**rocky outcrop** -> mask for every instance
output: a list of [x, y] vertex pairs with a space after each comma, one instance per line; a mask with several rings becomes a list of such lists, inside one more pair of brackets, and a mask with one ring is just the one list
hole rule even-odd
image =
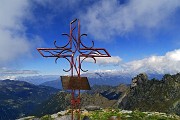
[[147, 80], [148, 82], [148, 77], [146, 73], [142, 73], [142, 74], [137, 75], [137, 77], [135, 77], [132, 79], [131, 88], [133, 88], [137, 86], [137, 85], [141, 85], [146, 84]]
[[180, 73], [179, 73], [175, 75], [171, 75], [167, 74], [161, 79], [163, 80], [155, 80], [157, 79], [148, 80], [148, 78], [146, 74], [140, 74], [135, 77], [132, 79], [132, 83], [129, 91], [125, 97], [123, 98], [119, 104], [119, 108], [124, 109], [131, 110], [150, 111], [156, 111], [170, 113], [175, 113], [179, 115], [180, 113], [180, 88]]

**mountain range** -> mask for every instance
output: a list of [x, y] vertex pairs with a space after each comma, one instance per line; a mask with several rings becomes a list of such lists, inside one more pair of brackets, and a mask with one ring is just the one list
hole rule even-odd
[[[156, 111], [170, 113], [178, 114], [179, 116], [180, 110], [180, 73], [173, 75], [165, 74], [160, 81], [156, 78], [151, 79], [145, 74], [140, 74], [132, 78], [128, 78], [131, 82], [124, 84], [123, 85], [121, 79], [114, 75], [108, 77], [106, 73], [100, 74], [99, 72], [88, 77], [89, 81], [94, 79], [95, 82], [91, 84], [91, 90], [87, 91], [83, 91], [81, 95], [81, 107], [86, 109], [86, 106], [91, 105], [99, 106], [102, 108], [109, 108], [107, 107], [119, 108], [129, 110], [152, 111]], [[44, 80], [40, 80], [42, 76], [40, 76], [38, 81], [41, 81], [41, 85], [35, 85], [24, 81], [14, 80], [0, 80], [0, 120], [13, 120], [21, 117], [30, 115], [41, 116], [48, 114], [52, 114], [70, 108], [70, 102], [71, 94], [67, 91], [60, 90], [55, 88], [51, 87], [49, 83], [46, 87], [42, 85], [46, 77], [44, 75]], [[111, 83], [113, 80], [110, 79], [114, 76], [114, 81], [116, 80], [117, 84]], [[51, 79], [52, 76], [48, 78], [50, 83], [52, 83]], [[29, 78], [28, 82], [33, 82], [33, 80]], [[100, 78], [99, 83], [96, 85], [97, 82]], [[99, 84], [101, 83], [108, 81], [104, 84]], [[125, 76], [120, 78], [126, 78]], [[108, 79], [102, 79], [106, 77]], [[109, 85], [106, 84], [109, 83]]]
[[0, 80], [0, 120], [13, 120], [16, 118], [17, 118], [29, 115], [36, 107], [36, 106], [50, 98], [50, 97], [59, 91], [58, 89], [53, 88], [45, 86], [39, 86], [28, 83], [23, 81], [7, 80]]
[[[155, 79], [149, 79], [147, 75], [143, 73], [144, 74], [140, 74], [135, 77], [131, 79], [131, 83], [130, 85], [122, 84], [117, 85], [119, 86], [99, 85], [94, 85], [90, 91], [86, 91], [81, 94], [81, 109], [85, 108], [90, 105], [94, 106], [98, 106], [102, 108], [109, 108], [109, 107], [122, 109], [129, 110], [149, 111], [153, 111], [162, 112], [180, 115], [180, 81], [180, 73], [173, 75], [165, 74], [161, 80]], [[65, 92], [59, 92], [59, 93], [47, 100], [44, 104], [40, 104], [38, 108], [39, 111], [41, 111], [39, 116], [44, 116], [42, 115], [56, 113], [61, 110], [64, 110], [70, 108], [70, 104], [66, 101], [70, 99], [70, 94]], [[60, 102], [57, 101], [62, 101]]]
[[[97, 85], [104, 85], [117, 86], [119, 84], [130, 84], [131, 82], [132, 77], [134, 77], [134, 74], [130, 74], [126, 73], [110, 71], [102, 72], [98, 71], [100, 72], [91, 72], [83, 74], [82, 73], [82, 77], [87, 77], [90, 84], [90, 86]], [[61, 80], [59, 75], [42, 75], [38, 76], [34, 76], [20, 77], [15, 78], [20, 81], [25, 81], [36, 85], [40, 85], [53, 87], [57, 89], [62, 89], [62, 87]], [[149, 78], [152, 79], [152, 78], [161, 79], [163, 75], [161, 74], [148, 74]]]
[[24, 77], [22, 76], [16, 77], [16, 79], [14, 80], [25, 81], [31, 83], [35, 85], [39, 85], [45, 82], [50, 81], [57, 80], [61, 77], [58, 75], [40, 75], [36, 76], [28, 76]]

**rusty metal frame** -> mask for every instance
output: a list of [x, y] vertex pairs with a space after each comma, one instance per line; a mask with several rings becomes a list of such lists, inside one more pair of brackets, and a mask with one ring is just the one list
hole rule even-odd
[[[103, 48], [94, 48], [94, 41], [92, 41], [92, 46], [89, 47], [84, 44], [81, 40], [81, 39], [83, 36], [87, 36], [87, 34], [81, 34], [80, 27], [80, 20], [76, 19], [71, 22], [70, 23], [70, 34], [64, 33], [61, 35], [65, 35], [69, 38], [68, 39], [67, 43], [63, 46], [58, 46], [56, 41], [55, 39], [54, 44], [55, 48], [37, 48], [38, 52], [44, 57], [56, 57], [55, 61], [56, 63], [59, 58], [64, 58], [69, 62], [70, 68], [66, 70], [64, 68], [63, 71], [67, 72], [71, 72], [71, 76], [75, 76], [77, 75], [79, 79], [82, 72], [80, 71], [85, 72], [89, 71], [87, 70], [82, 69], [81, 64], [88, 58], [92, 58], [96, 64], [96, 57], [111, 57], [109, 53]], [[79, 90], [77, 99], [75, 99], [75, 94], [74, 96], [75, 90], [72, 89], [72, 97], [71, 101], [72, 109], [72, 120], [73, 120], [73, 111], [77, 105], [78, 103], [79, 108], [78, 112], [80, 112], [80, 90]], [[78, 36], [76, 38], [76, 34], [77, 32]], [[77, 31], [74, 30], [79, 30]], [[74, 101], [79, 101], [77, 102]], [[77, 54], [79, 55], [76, 55]]]

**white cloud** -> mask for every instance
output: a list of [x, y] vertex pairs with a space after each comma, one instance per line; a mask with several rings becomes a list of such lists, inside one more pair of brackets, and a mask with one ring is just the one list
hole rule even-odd
[[[37, 43], [34, 42], [26, 36], [26, 28], [23, 24], [23, 21], [29, 17], [30, 15], [30, 8], [29, 10], [30, 5], [28, 0], [15, 0], [11, 1], [7, 0], [1, 0], [0, 9], [0, 67], [1, 67], [10, 62], [14, 62], [15, 63], [17, 59], [21, 59], [23, 55], [25, 57], [31, 56], [31, 51], [35, 48], [35, 44]], [[40, 40], [39, 37], [35, 36], [32, 36], [35, 38], [31, 38], [39, 41]]]
[[38, 74], [38, 71], [34, 70], [22, 70], [12, 69], [4, 67], [0, 68], [0, 74], [4, 75], [9, 74], [15, 74], [13, 75], [18, 74]]
[[171, 15], [175, 12], [178, 7], [180, 7], [180, 1], [178, 0], [130, 0], [125, 4], [120, 4], [118, 0], [105, 0], [97, 2], [94, 4], [85, 11], [81, 11], [79, 14], [80, 18], [83, 23], [82, 27], [86, 30], [83, 31], [86, 31], [97, 39], [102, 40], [112, 40], [110, 39], [114, 36], [121, 35], [127, 34], [125, 33], [131, 32], [137, 28], [142, 28], [147, 30], [154, 29], [154, 30], [159, 29], [163, 26], [164, 26], [168, 23], [168, 19], [171, 19]]
[[[95, 60], [96, 58], [96, 63], [100, 65], [106, 66], [107, 65], [112, 65], [116, 66], [119, 65], [122, 60], [119, 56], [112, 56], [110, 57], [96, 57]], [[93, 62], [95, 61], [91, 58], [88, 58], [84, 60], [87, 62]]]
[[8, 29], [19, 30], [24, 29], [22, 24], [21, 21], [21, 20], [27, 12], [28, 2], [27, 0], [15, 0], [13, 1], [1, 0], [0, 9], [1, 9], [0, 12], [0, 25], [1, 29]]
[[156, 73], [163, 74], [168, 73], [173, 74], [179, 72], [180, 72], [180, 49], [179, 49], [172, 51], [168, 52], [163, 56], [153, 56], [146, 58], [145, 58], [141, 60], [137, 60], [126, 63], [122, 65], [123, 71], [129, 73], [134, 73], [136, 74], [144, 72], [149, 73]]
[[0, 76], [0, 80], [6, 80], [4, 79], [15, 80], [16, 78], [16, 76]]
[[21, 75], [19, 76], [26, 75], [31, 75], [38, 74], [38, 71], [34, 70], [24, 70], [10, 69], [5, 67], [1, 67], [3, 68], [0, 68], [0, 80], [8, 79], [12, 79], [13, 81], [17, 76]]
[[175, 50], [170, 52], [167, 52], [165, 57], [168, 59], [172, 60], [173, 61], [180, 61], [180, 49]]

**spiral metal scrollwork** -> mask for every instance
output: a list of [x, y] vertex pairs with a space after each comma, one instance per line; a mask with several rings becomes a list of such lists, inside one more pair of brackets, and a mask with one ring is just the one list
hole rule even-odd
[[64, 33], [61, 34], [68, 37], [68, 39], [67, 43], [63, 46], [59, 46], [58, 47], [57, 42], [55, 39], [54, 44], [55, 48], [37, 48], [37, 49], [42, 56], [45, 57], [53, 57], [57, 58], [55, 60], [56, 64], [59, 58], [65, 58], [68, 62], [70, 66], [69, 69], [63, 69], [63, 71], [68, 72], [72, 71], [72, 76], [74, 73], [74, 69], [78, 76], [80, 76], [80, 72], [86, 72], [89, 70], [84, 70], [82, 67], [82, 63], [88, 58], [90, 58], [94, 60], [94, 63], [96, 63], [96, 57], [110, 57], [110, 54], [105, 50], [107, 49], [99, 48], [94, 48], [94, 41], [92, 41], [92, 45], [89, 47], [84, 44], [81, 40], [82, 37], [87, 37], [87, 34], [81, 34], [80, 29], [80, 21], [77, 19], [76, 19], [71, 22], [70, 23], [70, 34]]

